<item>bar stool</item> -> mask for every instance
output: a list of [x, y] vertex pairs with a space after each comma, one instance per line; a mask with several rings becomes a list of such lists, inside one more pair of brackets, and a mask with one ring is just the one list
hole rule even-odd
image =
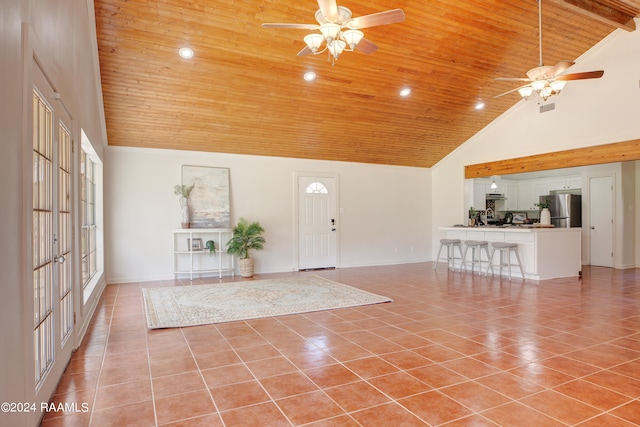
[[[511, 281], [511, 252], [515, 253], [517, 264], [523, 278], [524, 280], [524, 275], [519, 255], [517, 243], [503, 242], [493, 242], [492, 245], [492, 251], [490, 261], [491, 264], [493, 264], [493, 258], [496, 251], [500, 252], [499, 274], [502, 275], [502, 268], [506, 266], [508, 270], [508, 276]], [[503, 254], [506, 254], [506, 262], [503, 262]]]
[[[447, 248], [447, 256], [446, 258], [448, 266], [450, 270], [455, 270], [455, 260], [458, 259], [462, 261], [462, 254], [461, 239], [440, 239], [440, 246], [434, 269], [436, 269], [441, 258], [442, 249], [445, 247]], [[455, 258], [454, 248], [458, 248], [460, 258]]]
[[[468, 240], [463, 243], [465, 243], [465, 247], [460, 268], [461, 272], [463, 267], [466, 272], [467, 256], [467, 252], [470, 247], [471, 249], [471, 273], [473, 274], [475, 265], [478, 264], [479, 273], [481, 276], [482, 272], [482, 264], [483, 262], [487, 264], [487, 270], [485, 275], [488, 275], [489, 269], [493, 270], [492, 266], [490, 262], [489, 246], [487, 241]], [[486, 256], [486, 261], [482, 261], [481, 251], [484, 249]]]

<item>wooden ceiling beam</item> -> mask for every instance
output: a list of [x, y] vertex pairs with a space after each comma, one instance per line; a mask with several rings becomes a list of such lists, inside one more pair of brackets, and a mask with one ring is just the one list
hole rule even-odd
[[489, 177], [496, 175], [503, 175], [556, 169], [627, 161], [640, 160], [640, 139], [621, 142], [548, 153], [465, 166], [465, 179]]
[[609, 25], [628, 31], [635, 31], [636, 27], [632, 16], [620, 10], [611, 7], [596, 0], [549, 0], [553, 3], [557, 4], [575, 12]]
[[626, 0], [624, 3], [635, 9], [640, 9], [640, 1], [638, 0]]

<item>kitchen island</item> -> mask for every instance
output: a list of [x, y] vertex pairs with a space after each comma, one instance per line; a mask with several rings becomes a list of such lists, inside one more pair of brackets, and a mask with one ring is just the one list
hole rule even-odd
[[[443, 227], [439, 229], [446, 231], [446, 238], [450, 239], [471, 240], [487, 240], [491, 246], [491, 242], [510, 242], [517, 243], [525, 279], [542, 280], [557, 278], [579, 276], [582, 268], [581, 255], [581, 228], [577, 227], [569, 228], [508, 227], [507, 227], [483, 226], [479, 227]], [[512, 255], [512, 276], [521, 277], [519, 269], [513, 265], [516, 257]], [[494, 265], [499, 264], [499, 258], [497, 253], [494, 259]], [[498, 269], [494, 267], [494, 272], [498, 273]], [[505, 268], [502, 274], [506, 274]]]

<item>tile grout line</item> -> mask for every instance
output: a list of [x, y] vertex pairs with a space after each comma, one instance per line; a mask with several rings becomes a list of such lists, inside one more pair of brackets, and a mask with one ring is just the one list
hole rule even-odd
[[216, 402], [212, 394], [211, 390], [208, 386], [206, 381], [202, 373], [202, 369], [201, 369], [196, 356], [192, 349], [188, 339], [184, 333], [183, 327], [179, 328], [181, 335], [185, 341], [195, 364], [199, 376], [202, 381], [209, 396], [213, 404], [216, 411], [216, 415], [217, 415], [221, 422], [223, 427], [226, 425]]
[[103, 372], [104, 364], [106, 359], [108, 346], [109, 346], [109, 339], [111, 335], [112, 324], [117, 301], [119, 295], [120, 287], [118, 284], [114, 297], [113, 306], [109, 315], [109, 327], [108, 327], [101, 361], [97, 380], [96, 381], [93, 400], [93, 404], [89, 421], [89, 426], [91, 426], [93, 422], [93, 418], [96, 411], [95, 409], [98, 395], [98, 391], [101, 377]]
[[146, 329], [146, 316], [144, 308], [144, 297], [141, 284], [139, 291], [140, 297], [142, 300], [143, 321], [145, 328], [145, 345], [147, 360], [147, 364], [151, 395], [155, 426], [158, 426], [158, 414], [156, 402], [154, 385], [152, 372], [151, 361], [151, 357], [149, 343], [149, 338], [148, 329]]

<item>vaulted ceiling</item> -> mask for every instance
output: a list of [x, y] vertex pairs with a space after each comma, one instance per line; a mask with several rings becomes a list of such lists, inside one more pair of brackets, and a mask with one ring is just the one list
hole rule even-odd
[[[316, 0], [95, 0], [95, 7], [103, 96], [109, 145], [190, 150], [425, 167], [429, 168], [521, 99], [516, 92], [497, 98], [493, 97], [518, 86], [518, 82], [496, 81], [496, 77], [525, 77], [525, 72], [539, 65], [538, 8], [537, 0], [375, 0], [339, 0], [338, 5], [348, 7], [356, 17], [396, 8], [404, 10], [405, 22], [363, 29], [366, 38], [380, 47], [374, 53], [344, 52], [333, 66], [325, 54], [298, 56], [308, 30], [261, 28], [263, 22], [315, 24]], [[543, 61], [551, 66], [562, 60], [574, 60], [617, 28], [635, 31], [634, 17], [640, 16], [640, 0], [544, 0], [542, 7]], [[196, 55], [189, 60], [178, 57], [178, 49], [184, 46], [192, 47]], [[314, 71], [318, 78], [310, 83], [302, 79], [305, 71]], [[399, 97], [399, 91], [408, 86], [413, 92], [407, 97]], [[485, 109], [474, 109], [479, 100], [485, 103]], [[588, 72], [577, 63], [572, 69]], [[576, 87], [583, 82], [568, 82]]]

